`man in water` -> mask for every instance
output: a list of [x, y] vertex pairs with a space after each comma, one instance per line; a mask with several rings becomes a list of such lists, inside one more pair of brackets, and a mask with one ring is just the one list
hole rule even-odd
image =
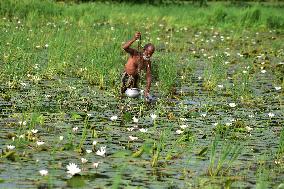
[[122, 81], [121, 94], [124, 94], [127, 88], [137, 88], [138, 86], [139, 73], [142, 69], [146, 69], [146, 82], [147, 80], [146, 88], [144, 92], [145, 97], [148, 98], [149, 96], [150, 89], [151, 85], [151, 63], [150, 59], [155, 50], [155, 48], [153, 44], [149, 43], [144, 46], [143, 51], [144, 52], [140, 52], [137, 50], [129, 47], [136, 41], [136, 40], [141, 39], [141, 34], [140, 32], [136, 32], [134, 38], [124, 44], [122, 47], [126, 52], [130, 54], [130, 55], [126, 64], [125, 65], [124, 72], [122, 77]]

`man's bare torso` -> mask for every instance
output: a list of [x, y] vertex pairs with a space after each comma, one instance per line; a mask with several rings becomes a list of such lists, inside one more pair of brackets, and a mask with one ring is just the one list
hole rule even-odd
[[143, 60], [143, 58], [137, 54], [138, 55], [134, 55], [130, 56], [126, 64], [125, 65], [125, 72], [130, 75], [136, 76], [139, 72], [139, 70], [141, 70], [145, 68], [145, 65], [147, 65], [148, 61]]

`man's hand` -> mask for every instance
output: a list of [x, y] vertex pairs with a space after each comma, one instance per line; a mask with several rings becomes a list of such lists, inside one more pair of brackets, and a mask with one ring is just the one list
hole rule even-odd
[[146, 92], [144, 93], [146, 102], [150, 102], [153, 101], [153, 97], [148, 93], [150, 92]]
[[144, 95], [146, 99], [149, 95], [149, 91], [148, 93], [145, 89], [144, 94]]
[[134, 39], [135, 37], [135, 40], [140, 39], [141, 35], [141, 32], [136, 32], [135, 35]]

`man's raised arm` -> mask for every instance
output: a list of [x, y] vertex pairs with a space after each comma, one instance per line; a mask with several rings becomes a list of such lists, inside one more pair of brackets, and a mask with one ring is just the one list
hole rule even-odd
[[133, 43], [138, 39], [140, 38], [141, 34], [142, 33], [138, 32], [135, 34], [135, 37], [124, 44], [122, 47], [125, 51], [132, 55], [133, 55], [138, 52], [137, 51], [137, 50], [130, 48], [130, 47], [132, 44]]

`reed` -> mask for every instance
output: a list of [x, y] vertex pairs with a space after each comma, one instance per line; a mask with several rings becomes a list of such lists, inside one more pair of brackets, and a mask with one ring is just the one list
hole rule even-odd
[[233, 164], [240, 155], [241, 153], [242, 147], [238, 144], [229, 143], [223, 144], [225, 143], [220, 141], [220, 136], [216, 135], [211, 145], [210, 152], [211, 150], [210, 157], [210, 163], [208, 169], [208, 174], [211, 176], [222, 176], [228, 174], [229, 171]]
[[[48, 79], [65, 76], [77, 77], [85, 79], [91, 84], [96, 85], [103, 89], [111, 90], [117, 87], [120, 75], [127, 57], [120, 48], [121, 43], [129, 39], [136, 30], [142, 31], [143, 43], [152, 42], [159, 48], [153, 57], [156, 57], [156, 75], [155, 82], [159, 82], [159, 88], [166, 94], [171, 93], [173, 87], [177, 85], [176, 77], [182, 70], [177, 65], [178, 52], [184, 52], [188, 47], [185, 43], [181, 43], [180, 39], [184, 40], [187, 36], [187, 31], [193, 27], [198, 28], [205, 28], [209, 26], [216, 25], [222, 28], [240, 28], [253, 27], [252, 29], [262, 28], [283, 29], [283, 17], [282, 10], [274, 7], [264, 7], [256, 5], [242, 9], [226, 4], [215, 3], [206, 8], [198, 8], [192, 5], [179, 6], [175, 5], [165, 6], [156, 6], [121, 4], [89, 3], [78, 4], [66, 3], [58, 3], [48, 0], [41, 1], [31, 0], [18, 1], [14, 0], [1, 1], [0, 14], [2, 18], [0, 22], [2, 29], [0, 49], [2, 53], [0, 66], [1, 70], [0, 79], [2, 83], [10, 82], [12, 87], [18, 87], [21, 82], [28, 80], [36, 83]], [[215, 85], [215, 80], [207, 80], [206, 87], [210, 89]], [[148, 9], [146, 16], [143, 10]], [[164, 48], [168, 53], [162, 53]]]

